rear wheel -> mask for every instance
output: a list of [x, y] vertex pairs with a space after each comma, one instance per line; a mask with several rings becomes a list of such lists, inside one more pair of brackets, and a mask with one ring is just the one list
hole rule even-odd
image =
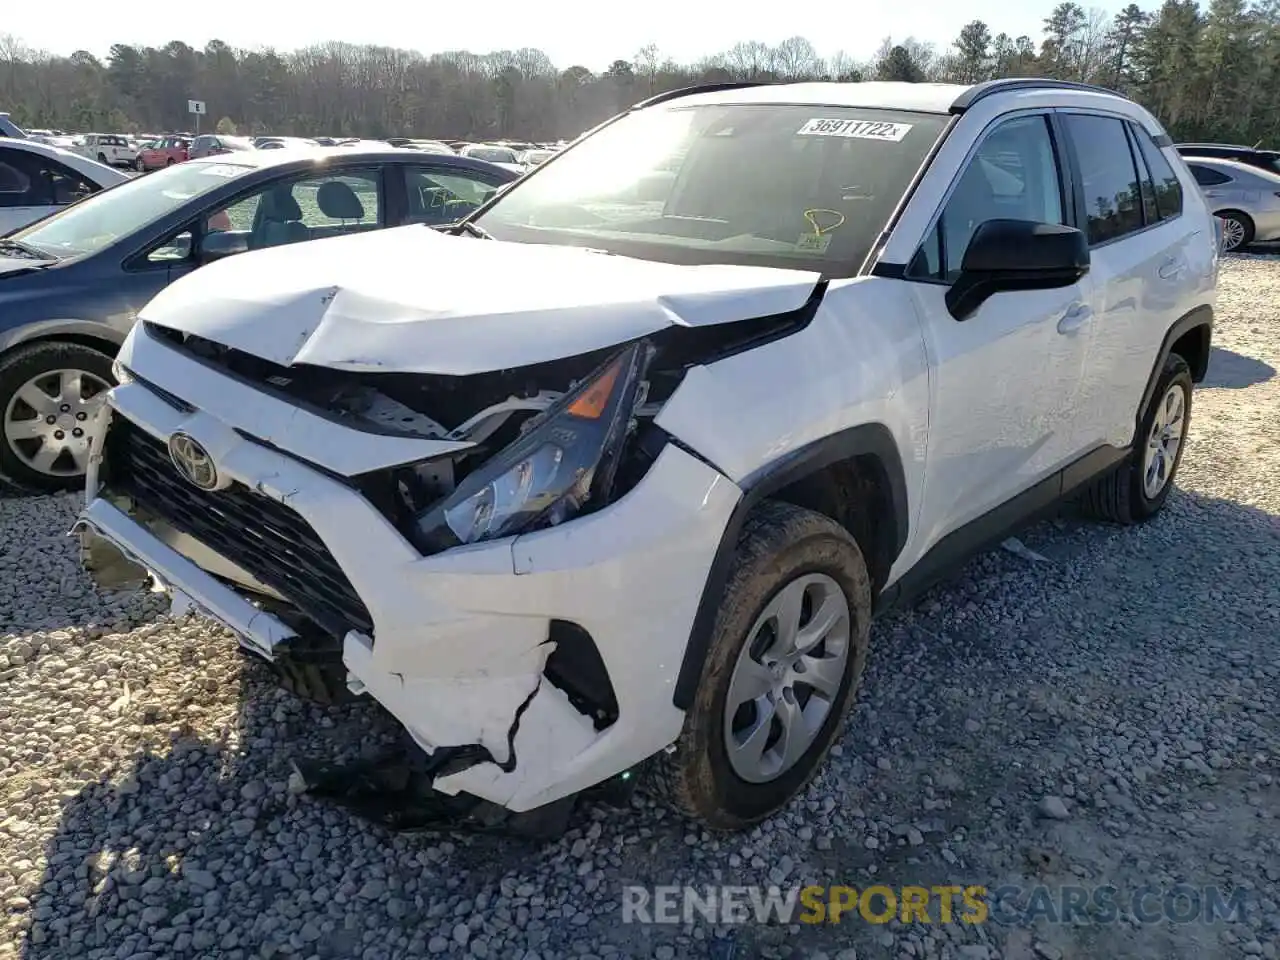
[[1232, 251], [1238, 250], [1252, 243], [1255, 235], [1255, 227], [1253, 222], [1247, 214], [1239, 211], [1227, 211], [1217, 214], [1223, 221], [1223, 250]]
[[1151, 406], [1142, 419], [1131, 454], [1118, 468], [1095, 481], [1082, 497], [1082, 505], [1086, 513], [1096, 518], [1124, 524], [1139, 523], [1152, 517], [1162, 509], [1171, 491], [1184, 448], [1190, 421], [1193, 384], [1188, 364], [1181, 355], [1173, 354], [1167, 358], [1156, 387]]
[[97, 161], [107, 166], [108, 160], [104, 153], [99, 153], [97, 157]]
[[166, 166], [170, 166], [174, 165], [175, 162], [173, 158], [168, 158], [166, 161]]
[[813, 777], [844, 720], [866, 663], [871, 606], [870, 583], [861, 552], [852, 537], [829, 517], [786, 504], [765, 502], [750, 516], [739, 541], [737, 558], [723, 596], [700, 686], [674, 751], [660, 755], [655, 766], [656, 788], [679, 812], [714, 829], [742, 829], [769, 816], [789, 802]]
[[83, 487], [88, 461], [94, 417], [113, 381], [110, 356], [76, 343], [40, 342], [20, 348], [0, 360], [0, 473], [20, 486], [47, 492]]

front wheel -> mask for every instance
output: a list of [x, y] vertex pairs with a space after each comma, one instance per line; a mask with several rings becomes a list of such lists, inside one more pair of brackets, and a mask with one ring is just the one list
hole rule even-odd
[[654, 773], [657, 789], [680, 813], [715, 830], [743, 829], [778, 811], [812, 779], [842, 726], [867, 660], [872, 593], [865, 563], [855, 540], [838, 524], [824, 515], [782, 503], [764, 502], [749, 517], [739, 541], [735, 565], [725, 589], [700, 685], [674, 750], [659, 756]]
[[1133, 450], [1119, 467], [1095, 481], [1082, 497], [1082, 505], [1086, 513], [1098, 519], [1124, 524], [1140, 523], [1156, 515], [1165, 505], [1184, 451], [1190, 420], [1193, 386], [1189, 365], [1181, 355], [1171, 354], [1166, 360], [1154, 392], [1151, 404], [1143, 417], [1136, 435]]
[[21, 347], [0, 360], [0, 410], [3, 433], [0, 437], [0, 473], [19, 486], [42, 492], [52, 492], [82, 487], [88, 464], [94, 417], [113, 382], [111, 357], [80, 344], [61, 342], [40, 342]]

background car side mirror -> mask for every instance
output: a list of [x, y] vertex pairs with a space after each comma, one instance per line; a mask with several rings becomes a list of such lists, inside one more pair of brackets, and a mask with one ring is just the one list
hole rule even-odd
[[1087, 273], [1090, 267], [1090, 256], [1087, 239], [1080, 230], [1068, 226], [1020, 220], [996, 219], [979, 224], [963, 255], [960, 274], [946, 294], [946, 306], [956, 321], [970, 317], [986, 299], [998, 292], [1061, 288], [1075, 283]]
[[217, 231], [206, 233], [201, 243], [199, 257], [200, 263], [206, 263], [248, 251], [249, 247], [249, 239], [246, 233], [235, 231]]

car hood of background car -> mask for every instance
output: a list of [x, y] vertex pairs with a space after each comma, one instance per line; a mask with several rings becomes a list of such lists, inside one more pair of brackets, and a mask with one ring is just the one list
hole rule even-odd
[[308, 242], [231, 257], [200, 269], [162, 290], [140, 313], [143, 320], [198, 336], [281, 365], [307, 364], [351, 371], [409, 372], [460, 375], [517, 367], [590, 352], [676, 326], [705, 326], [785, 313], [803, 307], [819, 279], [818, 273], [725, 265], [683, 266], [614, 256], [579, 248], [513, 243], [443, 234], [428, 227], [413, 226]]

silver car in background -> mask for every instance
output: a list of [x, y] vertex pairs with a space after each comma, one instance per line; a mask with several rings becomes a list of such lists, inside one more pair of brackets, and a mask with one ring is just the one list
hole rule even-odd
[[1222, 220], [1222, 248], [1228, 251], [1237, 250], [1251, 243], [1280, 240], [1280, 174], [1271, 174], [1259, 168], [1224, 159], [1196, 157], [1183, 157], [1214, 214]]

